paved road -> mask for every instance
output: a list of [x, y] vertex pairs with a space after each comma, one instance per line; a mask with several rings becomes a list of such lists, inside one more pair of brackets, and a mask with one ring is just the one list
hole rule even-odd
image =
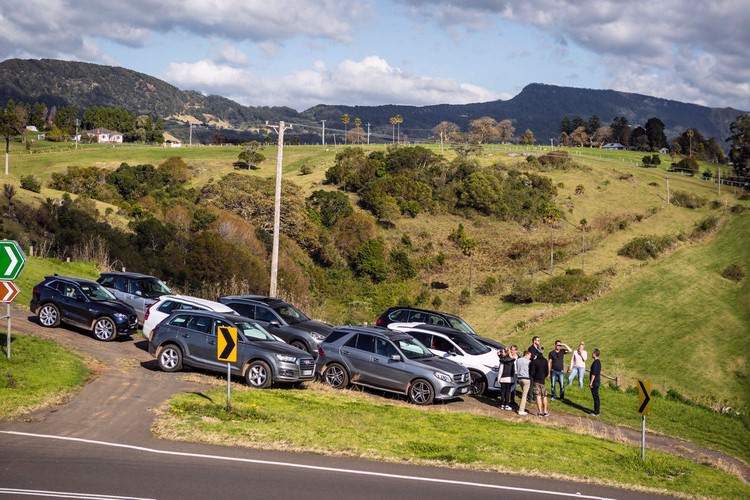
[[594, 485], [483, 472], [383, 463], [356, 459], [276, 452], [163, 441], [153, 437], [150, 431], [154, 410], [173, 394], [182, 391], [201, 391], [209, 378], [160, 373], [151, 357], [143, 349], [143, 342], [128, 340], [109, 343], [97, 342], [83, 332], [65, 328], [45, 330], [28, 321], [25, 313], [16, 313], [13, 332], [24, 332], [56, 339], [63, 345], [84, 353], [94, 360], [97, 377], [72, 400], [54, 409], [39, 411], [19, 420], [0, 422], [0, 492], [4, 497], [113, 498], [283, 498], [406, 498], [567, 498], [654, 498], [650, 495]]

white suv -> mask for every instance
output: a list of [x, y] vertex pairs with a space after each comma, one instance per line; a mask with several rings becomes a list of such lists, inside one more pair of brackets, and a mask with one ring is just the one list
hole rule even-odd
[[163, 295], [155, 302], [149, 306], [145, 313], [142, 331], [144, 337], [150, 341], [152, 332], [155, 327], [175, 310], [207, 310], [216, 312], [237, 314], [233, 309], [221, 303], [205, 299], [195, 297], [180, 295]]
[[461, 331], [446, 327], [430, 325], [419, 323], [390, 323], [387, 328], [406, 333], [417, 339], [429, 349], [433, 354], [444, 357], [467, 368], [471, 375], [471, 394], [480, 395], [494, 386], [497, 377], [499, 362], [497, 351], [481, 343], [473, 336]]

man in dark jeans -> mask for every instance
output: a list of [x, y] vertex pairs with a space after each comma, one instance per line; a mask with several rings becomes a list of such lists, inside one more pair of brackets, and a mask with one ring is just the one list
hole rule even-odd
[[549, 353], [549, 368], [551, 376], [551, 399], [556, 400], [556, 385], [560, 385], [559, 399], [564, 401], [564, 370], [564, 358], [565, 354], [571, 351], [570, 347], [558, 340], [556, 340], [554, 346], [554, 350]]
[[592, 416], [599, 416], [600, 410], [599, 388], [601, 379], [601, 370], [600, 353], [599, 349], [594, 349], [592, 355], [594, 360], [590, 368], [590, 380], [589, 384], [593, 399], [594, 405]]

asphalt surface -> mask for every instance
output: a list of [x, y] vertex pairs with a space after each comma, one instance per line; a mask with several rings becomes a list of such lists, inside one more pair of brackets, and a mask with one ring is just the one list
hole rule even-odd
[[[626, 499], [661, 498], [653, 495], [591, 484], [468, 470], [385, 463], [357, 459], [175, 442], [156, 439], [150, 432], [155, 410], [173, 394], [186, 391], [199, 392], [207, 388], [211, 376], [161, 373], [139, 338], [107, 343], [98, 342], [85, 332], [67, 327], [44, 329], [31, 321], [26, 312], [15, 310], [12, 332], [32, 334], [52, 339], [91, 358], [97, 376], [71, 400], [57, 407], [38, 411], [15, 420], [0, 422], [0, 495], [6, 498], [156, 498], [163, 499], [206, 498], [357, 498], [368, 499], [463, 498], [619, 498]], [[539, 457], [540, 461], [555, 459], [551, 457]]]

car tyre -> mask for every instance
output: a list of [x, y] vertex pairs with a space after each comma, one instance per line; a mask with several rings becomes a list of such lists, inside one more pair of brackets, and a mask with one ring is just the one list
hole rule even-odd
[[408, 395], [409, 401], [420, 406], [432, 404], [435, 394], [433, 386], [426, 379], [417, 379], [409, 386]]
[[93, 327], [93, 334], [98, 340], [107, 342], [113, 340], [117, 334], [117, 329], [113, 319], [106, 317], [101, 317], [96, 320]]
[[487, 388], [487, 380], [482, 373], [470, 370], [471, 381], [470, 390], [470, 394], [476, 396], [480, 396], [484, 394]]
[[267, 388], [271, 386], [273, 381], [272, 372], [270, 366], [264, 361], [260, 360], [256, 360], [249, 363], [245, 370], [244, 377], [248, 386], [256, 388]]
[[309, 353], [311, 352], [305, 343], [299, 340], [295, 340], [290, 343], [291, 346], [306, 352]]
[[60, 323], [60, 313], [58, 307], [51, 303], [47, 303], [40, 308], [38, 317], [41, 325], [48, 328], [57, 327]]
[[323, 381], [328, 385], [335, 389], [345, 389], [349, 384], [349, 376], [347, 370], [341, 365], [337, 363], [330, 363], [323, 372]]
[[171, 344], [160, 347], [157, 357], [160, 369], [165, 372], [175, 372], [182, 369], [182, 365], [183, 355], [181, 349], [177, 346], [173, 344]]

